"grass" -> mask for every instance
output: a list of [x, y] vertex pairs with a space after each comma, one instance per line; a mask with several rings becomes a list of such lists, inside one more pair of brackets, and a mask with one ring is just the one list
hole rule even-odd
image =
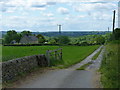
[[74, 64], [78, 63], [84, 59], [89, 55], [100, 46], [98, 45], [94, 45], [96, 46], [66, 46], [62, 47], [63, 49], [63, 58], [64, 66], [62, 67], [66, 68]]
[[100, 53], [101, 53], [102, 49], [102, 47], [92, 58], [92, 60], [96, 60]]
[[91, 64], [93, 63], [91, 62], [88, 63], [83, 65], [79, 68], [75, 70], [85, 70], [85, 68]]
[[109, 43], [106, 45], [106, 50], [104, 54], [104, 56], [101, 67], [99, 71], [101, 72], [101, 81], [104, 88], [120, 88], [120, 57], [119, 59], [120, 53], [120, 41], [113, 41]]
[[[59, 48], [62, 48], [63, 50], [63, 63], [59, 62], [56, 63], [59, 64], [65, 64], [62, 66], [67, 67], [68, 67], [81, 61], [89, 55], [100, 46], [98, 45], [94, 45], [96, 46], [60, 46], [62, 47], [54, 46], [31, 46], [27, 47], [25, 46], [19, 47], [7, 46], [3, 46], [2, 57], [3, 62], [6, 61], [17, 58], [27, 56], [39, 54], [45, 54], [47, 49], [52, 50]], [[62, 68], [61, 65], [60, 68]]]
[[6, 61], [13, 59], [22, 57], [27, 56], [35, 55], [40, 54], [45, 54], [46, 52], [46, 50], [53, 50], [58, 48], [58, 46], [2, 46], [2, 60], [3, 62]]

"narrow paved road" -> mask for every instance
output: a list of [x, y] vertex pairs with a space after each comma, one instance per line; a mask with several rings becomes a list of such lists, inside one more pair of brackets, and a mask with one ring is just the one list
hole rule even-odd
[[102, 51], [97, 60], [93, 62], [94, 63], [90, 65], [90, 66], [85, 69], [87, 70], [81, 70], [83, 71], [75, 70], [78, 68], [84, 64], [85, 64], [91, 61], [91, 58], [104, 46], [102, 46], [95, 51], [89, 56], [86, 59], [79, 63], [75, 65], [70, 67], [71, 68], [64, 69], [50, 70], [42, 74], [38, 75], [34, 78], [30, 78], [30, 79], [17, 86], [17, 88], [93, 88], [97, 87], [96, 81], [95, 77], [96, 79], [96, 71], [100, 66], [100, 65], [102, 58], [103, 51]]

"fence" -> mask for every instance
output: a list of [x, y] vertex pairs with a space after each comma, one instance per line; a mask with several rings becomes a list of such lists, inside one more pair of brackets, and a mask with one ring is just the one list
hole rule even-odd
[[46, 53], [46, 57], [48, 61], [48, 66], [51, 66], [51, 61], [54, 60], [55, 61], [62, 60], [62, 48], [58, 48], [60, 49], [52, 50], [47, 50]]

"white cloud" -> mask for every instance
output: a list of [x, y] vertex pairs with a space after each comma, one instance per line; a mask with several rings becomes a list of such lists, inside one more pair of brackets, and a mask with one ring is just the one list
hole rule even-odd
[[97, 20], [95, 21], [100, 20], [108, 20], [106, 21], [112, 20], [112, 15], [100, 12], [94, 12], [92, 16], [94, 20]]
[[[106, 2], [110, 3], [108, 2], [113, 2], [113, 0], [43, 0], [45, 1], [41, 0], [1, 0], [0, 2], [0, 6], [2, 6], [2, 11], [5, 12], [8, 10], [9, 7], [9, 11], [7, 12], [12, 12], [19, 9], [19, 7], [24, 7], [24, 9], [27, 8], [27, 9], [38, 10], [45, 10], [45, 6], [46, 7], [50, 5], [55, 5], [58, 1], [59, 3], [62, 2], [93, 2], [92, 4], [81, 4], [81, 5], [76, 7], [77, 12], [78, 11], [89, 10], [95, 7], [96, 7], [97, 8], [102, 8], [102, 6], [106, 8], [109, 8], [102, 4], [107, 4], [108, 3], [101, 3], [101, 4], [99, 3], [98, 2]], [[113, 6], [114, 7], [112, 4], [109, 4], [109, 7]], [[114, 0], [115, 3], [116, 2], [120, 0]], [[94, 7], [94, 4], [93, 3], [94, 3], [96, 2], [98, 3], [96, 3]], [[63, 8], [63, 14], [65, 12]], [[13, 9], [14, 8], [16, 9]]]
[[55, 15], [52, 13], [44, 13], [43, 16], [52, 17]]
[[37, 28], [47, 27], [49, 25], [53, 25], [54, 19], [56, 18], [52, 17], [46, 17], [48, 18], [44, 17], [35, 17], [21, 16], [2, 16], [4, 17], [1, 17], [5, 19], [1, 21], [3, 22], [1, 23], [0, 24], [2, 27], [3, 28], [14, 29], [18, 30], [16, 29], [21, 30], [25, 29], [24, 28], [28, 29], [32, 29], [33, 30]]
[[84, 15], [79, 15], [76, 17], [81, 18], [87, 17]]
[[61, 7], [57, 9], [58, 12], [62, 14], [69, 14], [69, 10], [67, 8]]
[[101, 11], [102, 10], [103, 11], [104, 10], [108, 11], [106, 10], [113, 10], [111, 9], [116, 8], [116, 4], [112, 3], [85, 3], [83, 4], [83, 3], [76, 6], [77, 5], [75, 5], [72, 7], [76, 9], [74, 10], [81, 12], [82, 11], [86, 11], [84, 12], [88, 11], [97, 10]]
[[[8, 14], [6, 13], [4, 14], [3, 12], [3, 18], [2, 25], [0, 25], [1, 26], [5, 27], [4, 28], [8, 27], [8, 29], [10, 28], [17, 29], [21, 29], [26, 28], [31, 29], [33, 30], [37, 28], [41, 29], [43, 28], [47, 30], [47, 29], [51, 29], [52, 30], [53, 25], [59, 24], [63, 23], [67, 30], [68, 29], [89, 29], [90, 27], [90, 30], [93, 26], [97, 28], [101, 27], [99, 24], [99, 22], [103, 22], [103, 24], [106, 24], [102, 27], [105, 27], [108, 23], [107, 27], [112, 23], [108, 20], [112, 20], [112, 11], [115, 9], [117, 9], [116, 1], [119, 1], [117, 0], [77, 0], [0, 0], [0, 6], [2, 6], [2, 11], [4, 12], [8, 12]], [[58, 12], [61, 14], [65, 14], [64, 16], [58, 15], [58, 13], [57, 12]], [[95, 22], [96, 26], [90, 24]], [[73, 11], [72, 7], [77, 11], [78, 12]], [[56, 12], [53, 10], [57, 10], [58, 11]], [[64, 4], [65, 6], [65, 7], [63, 6]], [[53, 5], [52, 7], [50, 6]], [[114, 2], [116, 3], [113, 3]], [[52, 12], [54, 13], [51, 13]], [[14, 16], [15, 15], [17, 16]], [[12, 17], [9, 17], [10, 16]]]
[[64, 20], [68, 20], [67, 21], [71, 19], [69, 17], [65, 17]]
[[42, 2], [33, 2], [32, 4], [31, 2], [31, 7], [42, 8], [42, 7], [46, 7], [47, 4]]

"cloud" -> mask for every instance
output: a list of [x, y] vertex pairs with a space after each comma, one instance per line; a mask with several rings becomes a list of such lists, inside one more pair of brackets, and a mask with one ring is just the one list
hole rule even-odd
[[54, 19], [56, 18], [52, 17], [35, 17], [21, 16], [17, 16], [13, 15], [15, 16], [5, 16], [1, 17], [5, 19], [3, 20], [2, 18], [2, 23], [0, 23], [0, 26], [3, 26], [0, 28], [5, 28], [9, 30], [10, 29], [16, 29], [20, 30], [21, 28], [21, 30], [26, 29], [34, 30], [34, 29], [42, 27], [41, 28], [43, 27], [41, 26], [46, 27], [44, 26], [48, 27], [46, 26], [50, 25], [48, 26], [53, 25]]
[[106, 11], [111, 10], [117, 6], [113, 3], [83, 3], [76, 6], [72, 6], [76, 9], [75, 10], [79, 12], [83, 11], [87, 12], [85, 11], [90, 11], [97, 10], [101, 11], [105, 10]]
[[23, 0], [7, 0], [9, 1], [6, 0], [5, 1], [1, 1], [0, 3], [0, 7], [1, 7], [0, 11], [5, 12], [14, 12], [16, 10], [21, 9], [19, 8], [25, 6], [25, 4]]
[[84, 15], [79, 15], [76, 17], [81, 18], [87, 17]]
[[55, 15], [52, 13], [44, 13], [43, 16], [52, 17]]
[[0, 3], [0, 8], [1, 6], [0, 11], [5, 12], [14, 12], [16, 9], [19, 10], [21, 6], [23, 9], [27, 9], [31, 10], [29, 9], [34, 10], [46, 10], [46, 7], [51, 5], [55, 5], [57, 3], [52, 1], [46, 0], [45, 1], [41, 0], [37, 1], [39, 0], [34, 1], [36, 0], [1, 0]]
[[93, 20], [100, 21], [98, 20], [103, 20], [106, 21], [104, 20], [108, 21], [112, 20], [112, 15], [110, 14], [108, 14], [100, 12], [94, 12], [92, 16], [93, 18]]
[[[112, 11], [117, 8], [118, 5], [115, 4], [117, 4], [116, 0], [112, 1], [114, 0], [0, 0], [0, 7], [2, 4], [1, 12], [2, 10], [3, 14], [2, 25], [0, 25], [1, 26], [5, 29], [19, 29], [23, 30], [24, 28], [34, 30], [39, 29], [44, 30], [53, 29], [57, 29], [56, 25], [57, 24], [61, 24], [65, 25], [62, 27], [65, 29], [73, 30], [78, 29], [84, 30], [82, 29], [92, 29], [103, 28], [103, 29], [111, 25], [112, 25], [110, 20], [112, 20]], [[58, 13], [62, 14], [64, 15], [58, 15]], [[14, 13], [9, 13], [12, 12]], [[102, 25], [99, 24], [101, 23]], [[54, 28], [55, 26], [56, 28]], [[46, 11], [43, 11], [44, 10]], [[8, 13], [5, 13], [6, 12]]]
[[52, 2], [47, 2], [47, 5], [56, 5], [57, 2], [54, 2], [50, 1]]
[[67, 8], [61, 7], [57, 9], [58, 12], [62, 14], [69, 14], [69, 10]]
[[37, 8], [42, 8], [46, 7], [46, 5], [48, 4], [44, 3], [35, 2], [34, 4], [33, 2], [31, 6]]
[[[19, 7], [25, 7], [22, 9], [27, 9], [25, 8], [29, 9], [33, 8], [33, 10], [45, 10], [46, 7], [52, 5], [56, 5], [57, 3], [64, 2], [68, 2], [66, 3], [70, 2], [72, 3], [75, 2], [79, 2], [83, 3], [81, 2], [86, 3], [84, 2], [88, 3], [92, 3], [92, 5], [88, 4], [87, 8], [85, 5], [85, 7], [85, 9], [90, 10], [88, 9], [91, 8], [94, 2], [94, 4], [99, 4], [97, 7], [100, 8], [103, 6], [101, 5], [100, 4], [100, 3], [105, 4], [106, 3], [113, 2], [113, 0], [43, 0], [45, 1], [41, 0], [0, 0], [0, 6], [2, 7], [1, 10], [3, 12], [8, 12], [6, 11], [10, 8], [17, 8], [12, 10], [17, 10], [15, 9], [19, 10]], [[79, 6], [77, 7], [76, 8], [77, 11], [81, 11], [83, 9], [84, 9], [84, 8], [81, 8], [81, 10]], [[114, 2], [120, 1], [118, 0], [114, 0]], [[38, 9], [39, 7], [41, 9]], [[64, 14], [64, 9], [63, 12]], [[82, 7], [82, 5], [80, 6]], [[37, 9], [35, 9], [36, 7]], [[111, 5], [110, 6], [111, 8]], [[43, 8], [45, 9], [42, 9]]]

